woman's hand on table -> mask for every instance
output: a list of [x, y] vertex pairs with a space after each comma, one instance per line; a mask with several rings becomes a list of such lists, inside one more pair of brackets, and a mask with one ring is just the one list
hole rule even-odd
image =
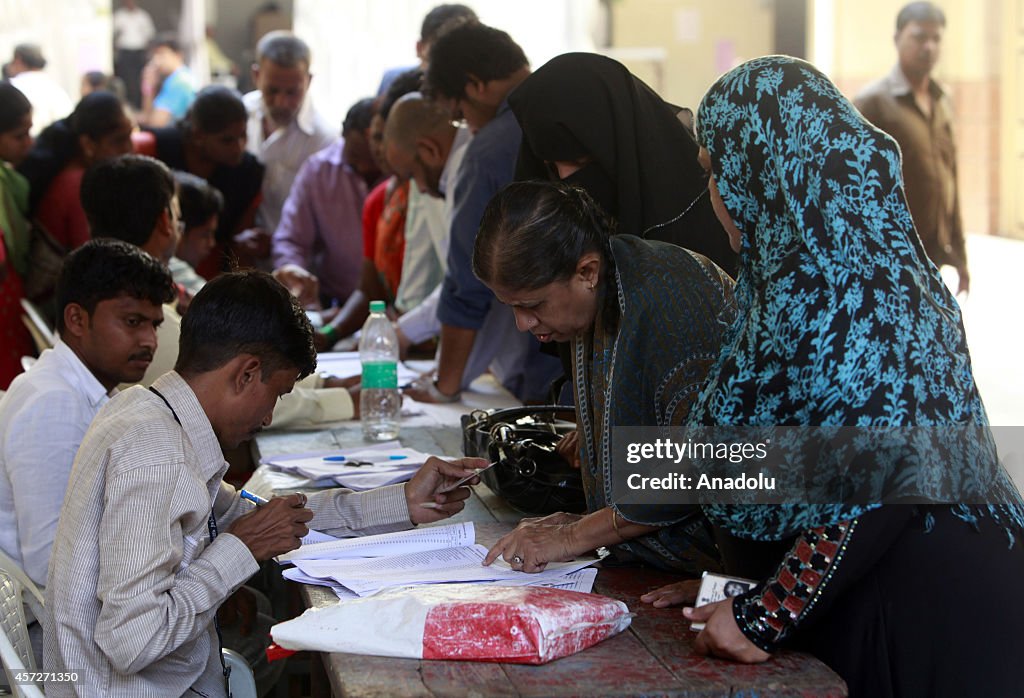
[[566, 512], [557, 512], [552, 514], [540, 517], [531, 517], [522, 519], [518, 525], [520, 527], [524, 527], [530, 525], [558, 525], [574, 523], [583, 518], [583, 514], [574, 514]]
[[706, 624], [695, 640], [694, 649], [700, 654], [751, 664], [764, 662], [771, 658], [770, 654], [762, 650], [752, 643], [737, 626], [733, 613], [733, 598], [724, 600], [696, 608], [684, 608], [683, 615], [692, 622], [702, 622]]
[[573, 467], [578, 469], [580, 467], [579, 444], [579, 433], [576, 429], [565, 434], [555, 446], [556, 452], [568, 463]]
[[655, 607], [660, 608], [682, 604], [692, 604], [696, 602], [701, 580], [697, 579], [679, 581], [656, 589], [641, 596], [640, 601], [650, 603]]
[[[584, 551], [577, 551], [575, 530], [576, 520], [564, 523], [541, 523], [544, 519], [531, 519], [521, 522], [514, 531], [502, 537], [488, 552], [483, 562], [484, 565], [490, 565], [500, 556], [514, 569], [528, 573], [535, 573], [543, 571], [549, 562], [566, 561], [571, 560]], [[555, 514], [545, 519], [560, 516]]]
[[[470, 495], [469, 485], [480, 482], [476, 472], [487, 465], [487, 460], [479, 458], [462, 458], [450, 462], [431, 456], [405, 485], [405, 492], [411, 523], [416, 524], [436, 522], [452, 516], [464, 508], [464, 502]], [[471, 478], [462, 486], [455, 486], [459, 481], [466, 477]]]

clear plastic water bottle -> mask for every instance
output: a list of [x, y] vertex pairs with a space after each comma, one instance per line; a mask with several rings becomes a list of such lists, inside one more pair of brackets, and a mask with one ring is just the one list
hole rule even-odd
[[398, 434], [402, 399], [397, 382], [397, 364], [399, 356], [399, 346], [391, 321], [385, 315], [385, 301], [370, 301], [370, 314], [362, 329], [359, 344], [359, 351], [362, 368], [362, 383], [360, 397], [360, 412], [364, 438], [374, 441], [384, 441], [396, 438]]

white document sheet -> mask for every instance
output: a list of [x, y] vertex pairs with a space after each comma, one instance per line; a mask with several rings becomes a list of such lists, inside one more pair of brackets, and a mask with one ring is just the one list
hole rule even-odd
[[519, 578], [512, 580], [501, 580], [488, 583], [498, 586], [535, 586], [555, 588], [588, 593], [592, 591], [598, 570], [592, 567], [587, 567], [558, 577], [538, 579], [530, 579], [538, 575], [530, 574], [521, 574]]
[[[361, 375], [361, 365], [358, 352], [324, 352], [317, 355], [317, 372], [342, 378]], [[419, 378], [421, 372], [411, 369], [400, 361], [397, 366], [397, 378], [399, 387]]]
[[372, 468], [363, 468], [358, 472], [345, 473], [334, 477], [333, 480], [339, 485], [357, 492], [364, 491], [408, 481], [415, 475], [417, 468], [394, 469]]
[[[388, 474], [387, 484], [404, 481], [402, 474], [413, 475], [432, 455], [408, 448], [403, 448], [399, 441], [391, 441], [384, 444], [293, 455], [271, 456], [261, 461], [278, 470], [314, 480], [333, 479], [344, 486], [348, 486], [343, 478], [353, 475], [358, 476], [353, 480], [357, 485], [363, 482], [367, 473]], [[369, 465], [352, 465], [351, 463], [369, 463]], [[364, 485], [363, 489], [370, 488]]]
[[[523, 585], [554, 588], [585, 593], [591, 593], [599, 570], [589, 567], [569, 574], [559, 578], [547, 580], [529, 580]], [[335, 585], [330, 587], [339, 600], [347, 600], [361, 597], [357, 594], [340, 585]], [[506, 581], [495, 581], [491, 582], [482, 582], [479, 584], [495, 586], [515, 586]]]
[[474, 544], [475, 538], [475, 530], [472, 521], [442, 526], [433, 526], [382, 534], [343, 539], [309, 545], [304, 544], [298, 549], [277, 557], [279, 562], [293, 562], [299, 560], [344, 560], [399, 555], [451, 547], [460, 547]]
[[[322, 532], [310, 529], [306, 536], [301, 539], [301, 546], [309, 546], [334, 542], [342, 540], [338, 538]], [[297, 550], [292, 552], [299, 552]]]
[[[523, 575], [522, 585], [547, 587], [587, 593], [592, 593], [598, 570], [592, 567], [588, 567], [556, 578], [534, 579], [535, 575]], [[330, 587], [339, 599], [346, 599], [359, 598], [358, 594], [339, 584], [328, 584], [325, 580], [307, 576], [297, 568], [289, 568], [283, 572], [284, 578], [301, 583]], [[479, 582], [484, 585], [505, 586], [519, 586], [520, 584], [505, 580], [498, 580], [489, 582]]]
[[480, 544], [377, 558], [348, 560], [295, 560], [294, 564], [306, 575], [342, 585], [361, 596], [371, 595], [385, 588], [418, 584], [461, 582], [508, 581], [526, 584], [556, 579], [593, 564], [596, 560], [550, 563], [543, 572], [528, 575], [513, 569], [501, 559], [486, 567], [481, 564], [488, 550]]

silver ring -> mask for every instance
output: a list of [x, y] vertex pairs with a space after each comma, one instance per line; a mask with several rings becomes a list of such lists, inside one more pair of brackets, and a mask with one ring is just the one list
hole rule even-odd
[[512, 558], [511, 562], [515, 564], [522, 564], [524, 563], [524, 559], [520, 556], [515, 554]]

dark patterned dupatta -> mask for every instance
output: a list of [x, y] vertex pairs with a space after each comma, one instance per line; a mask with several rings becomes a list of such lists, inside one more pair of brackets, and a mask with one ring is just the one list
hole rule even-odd
[[[934, 428], [938, 436], [916, 445], [913, 456], [863, 463], [851, 475], [859, 499], [770, 506], [711, 504], [704, 507], [710, 518], [737, 536], [765, 540], [780, 539], [811, 527], [831, 524], [900, 498], [949, 503], [966, 522], [985, 514], [1000, 522], [1010, 537], [1024, 525], [1024, 505], [1002, 468], [994, 464], [995, 450], [973, 374], [959, 308], [924, 252], [903, 194], [900, 151], [892, 139], [869, 124], [825, 76], [808, 63], [781, 55], [748, 61], [719, 79], [704, 97], [698, 113], [698, 138], [711, 156], [713, 174], [726, 207], [743, 236], [740, 273], [735, 290], [740, 315], [725, 337], [724, 348], [692, 413], [698, 424], [745, 426], [837, 426], [891, 429]], [[810, 469], [833, 467], [826, 457]]]
[[692, 404], [703, 386], [708, 371], [719, 352], [722, 335], [734, 316], [731, 278], [705, 258], [671, 244], [621, 235], [610, 238], [610, 252], [614, 260], [614, 273], [602, 283], [602, 303], [612, 302], [613, 313], [599, 313], [592, 331], [572, 342], [574, 382], [580, 438], [581, 469], [589, 512], [611, 505], [628, 521], [664, 528], [619, 546], [655, 566], [693, 573], [718, 568], [717, 553], [697, 504], [618, 504], [613, 497], [613, 470], [627, 465], [613, 460], [615, 427], [630, 426], [666, 427], [686, 425]]

